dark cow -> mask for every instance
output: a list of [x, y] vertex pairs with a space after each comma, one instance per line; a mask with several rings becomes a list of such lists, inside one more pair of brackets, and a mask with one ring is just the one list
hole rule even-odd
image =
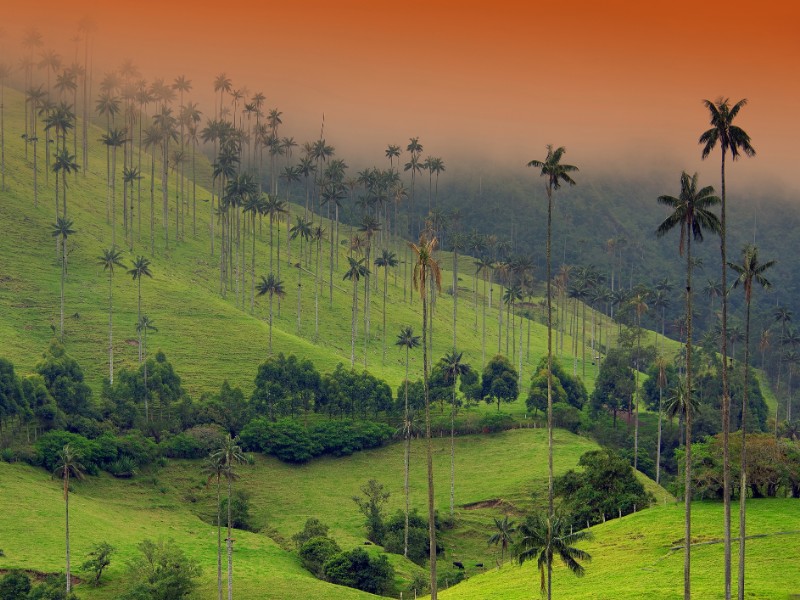
[[453, 566], [461, 570], [464, 570], [464, 566], [462, 562], [458, 561], [455, 561], [451, 564], [453, 564]]

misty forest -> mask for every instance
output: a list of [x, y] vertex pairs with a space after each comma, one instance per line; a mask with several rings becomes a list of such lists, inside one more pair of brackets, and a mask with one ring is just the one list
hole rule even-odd
[[0, 577], [1, 600], [388, 598], [785, 598], [800, 593], [800, 328], [797, 207], [790, 193], [735, 177], [744, 162], [759, 160], [759, 131], [747, 123], [755, 102], [742, 96], [697, 98], [686, 164], [702, 166], [671, 171], [585, 168], [559, 140], [531, 139], [528, 152], [502, 164], [468, 160], [413, 129], [379, 147], [363, 149], [322, 114], [311, 124], [271, 99], [276, 82], [238, 79], [236, 63], [207, 77], [199, 67], [166, 75], [148, 72], [133, 58], [112, 61], [92, 18], [68, 23], [71, 42], [57, 42], [34, 25], [6, 30], [0, 42]]

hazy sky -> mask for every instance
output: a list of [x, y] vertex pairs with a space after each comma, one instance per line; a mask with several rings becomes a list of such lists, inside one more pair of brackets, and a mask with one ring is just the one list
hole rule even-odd
[[324, 111], [326, 138], [345, 154], [369, 155], [381, 162], [386, 143], [406, 144], [409, 137], [419, 135], [427, 153], [442, 156], [450, 167], [471, 157], [514, 165], [543, 156], [545, 143], [567, 146], [569, 163], [624, 172], [666, 168], [698, 170], [716, 178], [716, 164], [700, 164], [697, 137], [709, 125], [702, 98], [749, 98], [737, 122], [751, 134], [758, 156], [736, 167], [741, 180], [775, 177], [793, 189], [800, 189], [796, 166], [800, 120], [785, 118], [797, 108], [800, 2], [785, 2], [611, 1], [572, 0], [560, 3], [517, 2], [340, 0], [200, 2], [140, 0], [128, 3], [79, 0], [66, 3], [43, 0], [3, 8], [4, 53], [15, 53], [25, 28], [37, 23], [49, 44], [71, 61], [78, 18], [89, 13], [99, 26], [95, 42], [96, 70], [118, 66], [124, 56], [133, 58], [145, 78], [185, 75], [192, 80], [205, 114], [213, 112], [212, 77], [223, 70], [233, 79], [234, 86], [265, 93], [268, 105], [284, 112], [282, 135], [292, 135], [300, 142], [317, 137]]

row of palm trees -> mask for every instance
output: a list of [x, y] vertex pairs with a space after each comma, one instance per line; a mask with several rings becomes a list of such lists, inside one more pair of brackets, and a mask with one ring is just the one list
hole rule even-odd
[[[715, 196], [713, 186], [698, 189], [698, 174], [691, 176], [684, 172], [681, 177], [680, 196], [659, 196], [659, 203], [666, 205], [673, 211], [656, 231], [660, 237], [676, 227], [680, 230], [679, 255], [686, 246], [687, 265], [686, 294], [685, 411], [684, 420], [686, 428], [684, 577], [684, 597], [688, 600], [691, 596], [691, 470], [692, 364], [692, 270], [691, 241], [702, 241], [704, 232], [715, 233], [720, 236], [722, 307], [721, 326], [723, 471], [724, 539], [724, 595], [727, 600], [731, 597], [731, 521], [730, 513], [731, 485], [729, 449], [730, 423], [730, 403], [728, 349], [728, 297], [727, 268], [732, 267], [738, 276], [734, 284], [745, 288], [746, 320], [745, 361], [745, 383], [748, 378], [750, 306], [753, 284], [757, 283], [765, 287], [769, 285], [763, 274], [775, 261], [759, 264], [757, 249], [752, 246], [744, 248], [742, 265], [733, 265], [727, 261], [726, 185], [725, 172], [727, 153], [734, 161], [742, 154], [749, 156], [755, 155], [749, 135], [732, 123], [747, 100], [742, 100], [732, 105], [729, 100], [721, 98], [715, 102], [704, 100], [704, 106], [709, 110], [711, 127], [700, 136], [699, 142], [702, 146], [702, 158], [706, 158], [718, 145], [721, 149], [721, 197]], [[744, 599], [746, 493], [744, 468], [746, 463], [745, 446], [743, 442], [741, 466], [738, 595], [740, 600]], [[746, 407], [747, 391], [743, 395], [742, 418], [742, 436], [746, 431]], [[710, 209], [717, 205], [721, 206], [719, 219]]]

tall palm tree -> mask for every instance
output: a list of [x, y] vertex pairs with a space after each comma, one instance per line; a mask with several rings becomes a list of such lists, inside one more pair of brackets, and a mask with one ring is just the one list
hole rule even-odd
[[455, 457], [454, 434], [454, 422], [456, 410], [456, 393], [459, 377], [469, 372], [470, 366], [462, 361], [463, 353], [455, 350], [445, 355], [441, 360], [441, 368], [447, 382], [451, 383], [453, 387], [451, 411], [451, 450], [450, 513], [451, 520], [454, 518], [455, 478]]
[[432, 600], [437, 600], [436, 557], [436, 539], [435, 520], [431, 430], [428, 373], [428, 286], [434, 291], [441, 290], [441, 271], [438, 263], [433, 255], [439, 243], [435, 237], [428, 240], [424, 233], [417, 244], [408, 243], [415, 257], [412, 278], [414, 289], [418, 290], [422, 304], [423, 387], [425, 406], [427, 457], [429, 538], [430, 586]]
[[516, 526], [514, 522], [509, 520], [508, 515], [505, 515], [502, 520], [496, 517], [493, 518], [496, 530], [494, 534], [488, 538], [487, 545], [500, 545], [501, 551], [501, 567], [504, 562], [504, 556], [506, 552], [513, 543], [513, 536], [516, 531]]
[[210, 455], [203, 467], [203, 472], [207, 477], [207, 484], [214, 482], [216, 486], [216, 509], [217, 545], [217, 578], [218, 600], [223, 600], [222, 573], [221, 516], [221, 480], [225, 473], [226, 468], [223, 457]]
[[367, 276], [369, 272], [368, 268], [365, 264], [365, 259], [363, 258], [357, 260], [348, 256], [349, 268], [344, 275], [343, 279], [352, 281], [353, 285], [352, 315], [351, 322], [351, 368], [353, 368], [355, 363], [355, 343], [357, 328], [358, 290], [358, 283], [361, 278]]
[[[569, 520], [560, 515], [544, 517], [537, 513], [520, 525], [517, 531], [519, 538], [514, 549], [517, 561], [521, 564], [535, 558], [540, 575], [540, 588], [542, 595], [547, 594], [547, 600], [551, 599], [551, 584], [549, 575], [552, 571], [553, 556], [558, 555], [565, 566], [574, 574], [579, 577], [583, 576], [585, 569], [579, 561], [589, 562], [592, 557], [585, 551], [576, 548], [574, 544], [591, 539], [591, 533], [587, 530], [574, 531]], [[548, 577], [544, 577], [547, 571]]]
[[273, 299], [276, 295], [280, 299], [285, 296], [285, 292], [282, 281], [278, 280], [272, 272], [266, 277], [262, 276], [257, 289], [259, 297], [268, 294], [269, 296], [269, 353], [272, 354], [272, 335], [273, 313]]
[[[687, 262], [686, 291], [686, 384], [687, 404], [691, 405], [692, 383], [692, 271], [693, 265], [691, 251], [692, 239], [701, 243], [704, 231], [715, 233], [720, 231], [720, 221], [710, 208], [720, 203], [720, 199], [714, 195], [714, 189], [710, 186], [698, 190], [697, 174], [690, 176], [685, 172], [681, 173], [680, 194], [677, 198], [666, 195], [658, 196], [658, 202], [670, 208], [673, 212], [657, 227], [656, 234], [660, 238], [677, 226], [680, 230], [679, 245], [679, 255], [683, 256], [685, 245]], [[691, 539], [691, 411], [687, 411], [685, 419], [686, 441], [685, 482], [685, 537], [684, 570], [684, 600], [689, 600], [691, 593], [690, 565]]]
[[60, 339], [63, 344], [64, 332], [64, 311], [65, 289], [66, 266], [67, 256], [67, 238], [76, 232], [72, 227], [73, 221], [63, 217], [58, 217], [56, 222], [52, 227], [52, 236], [56, 238], [58, 243], [60, 237], [61, 258], [60, 301]]
[[109, 383], [113, 384], [114, 377], [113, 358], [113, 281], [114, 267], [126, 268], [121, 261], [122, 252], [113, 247], [112, 248], [103, 250], [103, 254], [97, 259], [98, 263], [109, 275]]
[[85, 468], [80, 461], [80, 455], [72, 448], [70, 444], [66, 444], [58, 454], [57, 463], [53, 472], [53, 477], [60, 477], [63, 481], [63, 488], [65, 504], [65, 530], [66, 552], [66, 592], [69, 597], [71, 590], [70, 544], [69, 527], [69, 481], [71, 477], [79, 480], [83, 479]]
[[232, 487], [234, 479], [238, 477], [235, 472], [235, 466], [239, 464], [245, 464], [247, 461], [239, 444], [239, 436], [232, 437], [229, 433], [218, 449], [212, 454], [212, 458], [221, 462], [224, 466], [224, 474], [227, 484], [227, 536], [226, 540], [227, 558], [228, 578], [227, 582], [228, 586], [228, 600], [232, 600], [233, 596], [233, 575], [232, 546], [233, 540], [231, 536], [232, 522]]
[[384, 248], [379, 256], [375, 258], [374, 263], [376, 267], [384, 269], [383, 305], [383, 346], [382, 350], [383, 362], [385, 362], [387, 332], [386, 327], [387, 298], [388, 288], [388, 272], [390, 267], [393, 268], [399, 264], [395, 253]]
[[[553, 192], [560, 189], [562, 182], [571, 186], [576, 185], [570, 174], [579, 170], [576, 166], [561, 163], [561, 159], [566, 151], [564, 147], [555, 148], [548, 144], [545, 161], [533, 160], [528, 163], [529, 167], [540, 169], [540, 176], [546, 178], [545, 189], [548, 202], [547, 232], [546, 243], [546, 283], [547, 319], [548, 330], [547, 353], [548, 451], [548, 523], [553, 521], [554, 517], [553, 492], [553, 442], [552, 431], [553, 427], [552, 402], [552, 360], [553, 356], [552, 345], [552, 269], [551, 260]], [[549, 595], [552, 575], [552, 560], [547, 563], [547, 587]]]
[[[732, 123], [748, 100], [743, 99], [731, 106], [728, 98], [720, 98], [714, 102], [704, 99], [703, 104], [709, 110], [711, 128], [701, 135], [698, 142], [702, 147], [701, 155], [704, 160], [719, 143], [721, 150], [721, 202], [720, 223], [721, 281], [723, 291], [727, 292], [727, 259], [726, 188], [725, 166], [727, 153], [730, 152], [732, 160], [738, 159], [741, 151], [748, 156], [754, 156], [756, 152], [751, 144], [750, 137], [745, 131]], [[722, 366], [722, 396], [723, 472], [724, 534], [724, 578], [725, 600], [731, 600], [731, 515], [730, 500], [731, 490], [729, 444], [730, 422], [730, 395], [728, 375], [727, 338], [727, 324], [728, 294], [723, 292], [722, 301], [722, 327], [721, 344]]]
[[[132, 264], [132, 268], [127, 271], [134, 281], [137, 281], [138, 287], [137, 318], [137, 324], [141, 319], [142, 315], [141, 308], [141, 281], [144, 276], [152, 278], [152, 273], [150, 269], [151, 265], [150, 260], [142, 256], [137, 256], [137, 257]], [[141, 363], [143, 359], [142, 346], [142, 339], [140, 333], [139, 340], [139, 362]]]
[[417, 348], [420, 344], [420, 336], [413, 335], [413, 329], [409, 326], [405, 326], [401, 330], [395, 343], [398, 347], [405, 348], [406, 356], [406, 370], [404, 382], [404, 413], [403, 430], [405, 446], [404, 459], [404, 477], [405, 511], [404, 546], [404, 556], [408, 556], [409, 509], [409, 475], [410, 453], [411, 424], [410, 419], [408, 397], [409, 375], [409, 355], [410, 349]]
[[775, 260], [759, 263], [757, 246], [748, 245], [743, 248], [741, 264], [729, 263], [728, 265], [737, 275], [732, 287], [742, 286], [744, 290], [746, 311], [744, 375], [744, 383], [741, 416], [741, 429], [742, 441], [740, 465], [740, 483], [739, 542], [738, 599], [744, 600], [745, 543], [746, 513], [746, 445], [745, 441], [746, 427], [746, 411], [747, 405], [750, 350], [750, 315], [753, 286], [757, 284], [766, 289], [772, 285], [764, 275], [765, 272], [775, 264]]

